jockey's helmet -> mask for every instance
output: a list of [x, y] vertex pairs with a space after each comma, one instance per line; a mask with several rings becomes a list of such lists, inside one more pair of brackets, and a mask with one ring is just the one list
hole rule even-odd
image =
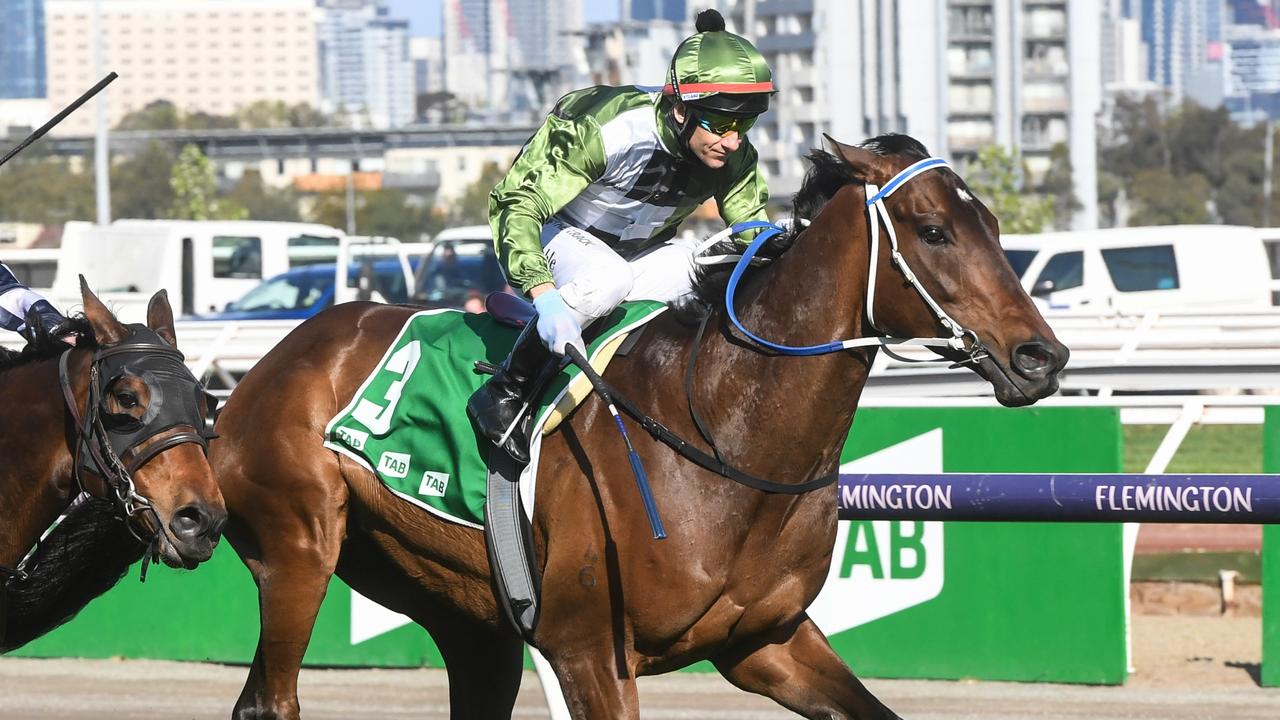
[[675, 51], [669, 67], [667, 82], [663, 90], [664, 95], [680, 101], [690, 107], [732, 117], [751, 118], [768, 111], [770, 96], [775, 92], [771, 70], [761, 53], [745, 38], [726, 31], [723, 17], [715, 9], [699, 13], [696, 24], [697, 33], [684, 40]]

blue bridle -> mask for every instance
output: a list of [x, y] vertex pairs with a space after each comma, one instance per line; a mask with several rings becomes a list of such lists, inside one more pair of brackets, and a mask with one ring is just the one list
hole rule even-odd
[[[762, 246], [771, 239], [787, 231], [782, 227], [765, 221], [749, 221], [732, 225], [724, 234], [733, 235], [756, 229], [761, 231], [746, 248], [731, 273], [726, 290], [726, 310], [733, 325], [748, 338], [759, 345], [785, 355], [804, 356], [827, 354], [857, 347], [876, 346], [901, 346], [905, 345], [943, 347], [972, 354], [970, 360], [976, 360], [981, 347], [976, 334], [960, 325], [943, 310], [923, 286], [899, 251], [896, 232], [883, 201], [914, 177], [929, 170], [947, 168], [948, 164], [942, 158], [928, 158], [917, 162], [897, 174], [882, 188], [869, 183], [865, 185], [870, 226], [870, 255], [866, 304], [866, 311], [871, 327], [875, 330], [874, 309], [875, 280], [878, 263], [880, 225], [883, 221], [890, 244], [892, 262], [930, 308], [941, 324], [953, 334], [951, 338], [898, 338], [881, 335], [806, 346], [788, 346], [766, 340], [747, 330], [737, 316], [734, 300], [739, 282]], [[972, 347], [966, 347], [965, 337], [972, 339]]]

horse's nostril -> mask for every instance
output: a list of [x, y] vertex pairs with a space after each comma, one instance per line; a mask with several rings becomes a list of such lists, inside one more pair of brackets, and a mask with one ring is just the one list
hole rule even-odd
[[212, 522], [208, 512], [196, 505], [188, 505], [178, 510], [174, 515], [170, 523], [170, 527], [174, 534], [184, 539], [190, 540], [202, 536], [210, 526]]
[[1051, 373], [1057, 365], [1057, 355], [1050, 346], [1040, 342], [1028, 342], [1018, 345], [1013, 352], [1013, 366], [1018, 373], [1029, 379], [1041, 379]]

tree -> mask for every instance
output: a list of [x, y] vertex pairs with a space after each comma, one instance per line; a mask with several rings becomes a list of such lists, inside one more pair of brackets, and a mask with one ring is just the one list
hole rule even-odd
[[168, 216], [174, 219], [201, 220], [239, 220], [248, 217], [245, 208], [217, 197], [216, 178], [212, 164], [197, 146], [189, 144], [184, 146], [171, 172], [170, 185], [173, 192], [173, 201]]
[[20, 222], [42, 224], [58, 224], [73, 220], [92, 220], [95, 214], [95, 201], [93, 179], [88, 173], [72, 171], [70, 163], [63, 159], [34, 155], [15, 159], [0, 169], [0, 222]]
[[489, 195], [507, 172], [496, 163], [487, 163], [482, 169], [480, 177], [470, 185], [456, 204], [446, 213], [453, 225], [487, 224], [489, 209]]
[[124, 116], [118, 124], [116, 129], [123, 131], [153, 131], [174, 130], [182, 128], [182, 118], [174, 103], [162, 99], [151, 102], [141, 109], [132, 112]]
[[286, 115], [288, 126], [292, 128], [313, 128], [331, 126], [331, 121], [325, 114], [306, 103], [298, 103], [288, 108]]
[[1050, 149], [1050, 166], [1039, 186], [1038, 192], [1051, 200], [1051, 204], [1054, 227], [1061, 230], [1068, 229], [1075, 214], [1083, 207], [1075, 193], [1073, 181], [1073, 170], [1068, 147], [1063, 143], [1057, 143]]
[[175, 158], [168, 144], [153, 140], [139, 153], [112, 164], [111, 177], [113, 217], [153, 219], [166, 217], [173, 202], [173, 189], [169, 183]]
[[237, 120], [233, 117], [212, 114], [201, 111], [186, 114], [182, 121], [184, 129], [198, 130], [235, 129], [239, 126]]
[[1135, 99], [1120, 97], [1110, 113], [1112, 124], [1103, 127], [1099, 155], [1099, 193], [1101, 215], [1115, 223], [1126, 222], [1118, 205], [1128, 199], [1135, 205], [1130, 221], [1135, 223], [1220, 222], [1251, 225], [1264, 222], [1262, 193], [1265, 137], [1261, 127], [1243, 128], [1236, 124], [1224, 108], [1206, 108], [1189, 101], [1174, 106], [1158, 98]]
[[1014, 157], [998, 145], [991, 145], [981, 149], [976, 160], [969, 165], [966, 175], [968, 185], [983, 201], [1000, 222], [1001, 231], [1008, 233], [1035, 233], [1043, 231], [1053, 218], [1053, 199], [1030, 194], [1025, 187], [1025, 172], [1021, 172]]
[[246, 209], [248, 219], [270, 221], [299, 221], [301, 217], [298, 194], [290, 188], [278, 189], [265, 184], [258, 170], [248, 170], [226, 196], [228, 202]]
[[385, 235], [395, 237], [406, 242], [418, 242], [425, 233], [434, 234], [438, 227], [428, 205], [399, 190], [391, 189], [382, 189], [362, 193], [362, 201], [357, 214], [357, 220], [361, 233], [373, 235]]
[[[355, 193], [357, 233], [365, 235], [383, 235], [393, 237], [405, 242], [418, 242], [423, 234], [434, 234], [445, 225], [426, 203], [399, 190], [391, 189], [380, 189]], [[340, 228], [346, 228], [346, 195], [342, 192], [330, 192], [317, 197], [308, 216], [311, 221]]]
[[1179, 178], [1166, 169], [1156, 168], [1137, 172], [1132, 188], [1132, 197], [1137, 207], [1131, 221], [1136, 225], [1157, 225], [1205, 223], [1210, 221], [1208, 203], [1211, 196], [1209, 181], [1199, 173]]
[[290, 105], [282, 101], [259, 100], [240, 108], [235, 114], [240, 128], [247, 129], [295, 128], [318, 127], [329, 126], [329, 119], [322, 113], [305, 103]]
[[1120, 206], [1125, 195], [1125, 184], [1123, 179], [1105, 170], [1100, 170], [1098, 174], [1097, 188], [1100, 224], [1104, 227], [1117, 227], [1128, 220], [1119, 216]]

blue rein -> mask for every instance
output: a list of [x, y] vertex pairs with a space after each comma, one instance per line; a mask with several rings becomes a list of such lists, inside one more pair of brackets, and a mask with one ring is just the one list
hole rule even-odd
[[737, 287], [743, 275], [760, 248], [769, 240], [785, 232], [785, 229], [773, 223], [762, 221], [749, 221], [733, 225], [732, 230], [735, 235], [753, 229], [762, 230], [745, 250], [731, 273], [726, 290], [726, 308], [729, 318], [737, 329], [757, 344], [785, 355], [804, 356], [818, 355], [841, 351], [846, 348], [844, 343], [839, 341], [807, 346], [791, 346], [774, 343], [757, 336], [745, 328], [737, 315], [734, 302]]

